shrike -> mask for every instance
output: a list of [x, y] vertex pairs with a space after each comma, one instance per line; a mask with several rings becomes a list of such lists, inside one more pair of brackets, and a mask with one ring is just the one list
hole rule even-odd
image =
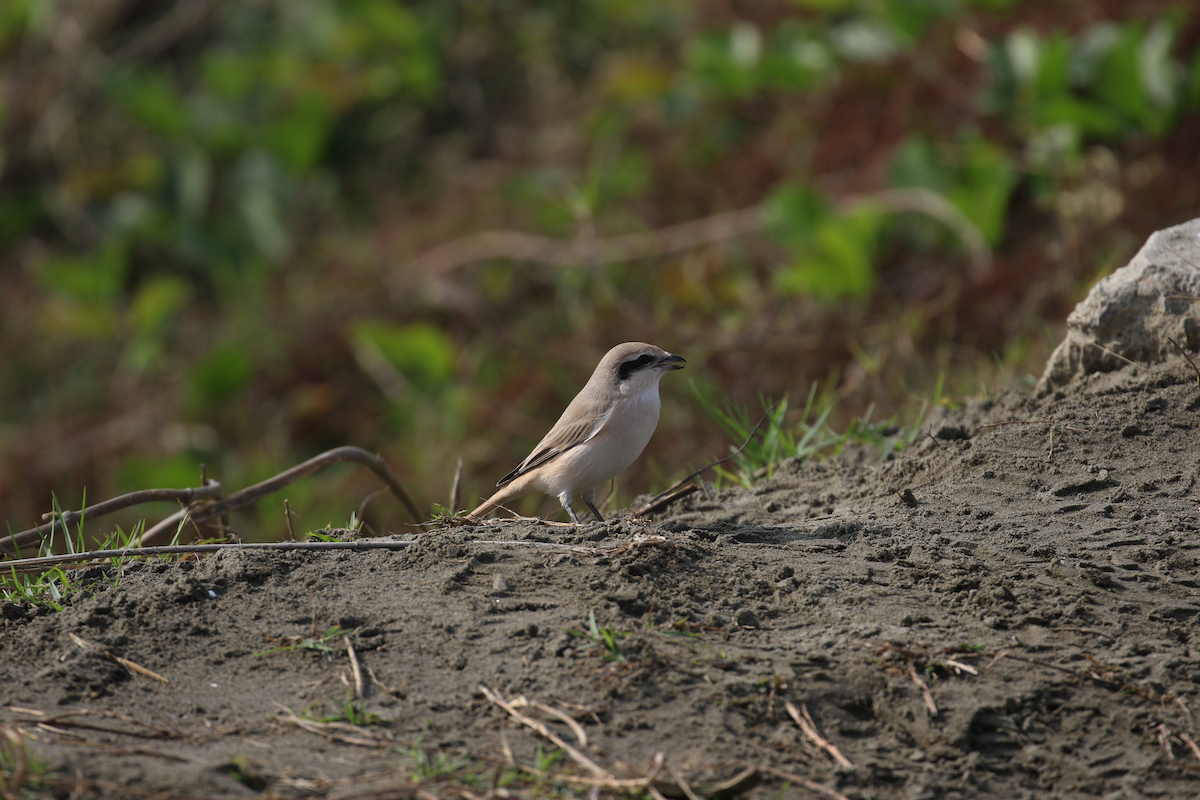
[[632, 464], [642, 452], [655, 430], [660, 413], [659, 382], [665, 371], [682, 369], [686, 359], [646, 343], [630, 342], [615, 346], [603, 357], [585, 386], [568, 406], [554, 426], [521, 464], [497, 483], [501, 489], [469, 514], [469, 518], [480, 518], [505, 502], [539, 491], [557, 497], [575, 524], [581, 524], [571, 505], [573, 495], [581, 493], [585, 503], [599, 522], [604, 520], [595, 505], [595, 489]]

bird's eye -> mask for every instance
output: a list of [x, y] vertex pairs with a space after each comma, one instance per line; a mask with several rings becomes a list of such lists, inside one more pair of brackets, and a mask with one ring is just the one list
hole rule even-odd
[[637, 359], [637, 363], [643, 365], [649, 364], [650, 362], [654, 360], [652, 355], [647, 354], [643, 354]]

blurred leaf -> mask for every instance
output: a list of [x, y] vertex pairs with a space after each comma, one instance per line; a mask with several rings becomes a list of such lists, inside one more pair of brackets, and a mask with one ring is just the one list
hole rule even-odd
[[954, 188], [948, 196], [979, 228], [988, 244], [995, 247], [1003, 237], [1008, 202], [1017, 180], [1017, 175], [1004, 152], [982, 139], [969, 139], [960, 146], [961, 165], [958, 169]]
[[164, 276], [151, 279], [142, 284], [134, 296], [130, 310], [136, 329], [139, 333], [146, 334], [157, 331], [169, 320], [175, 317], [188, 301], [190, 292], [189, 285], [181, 278]]
[[1162, 19], [1147, 30], [1142, 24], [1102, 22], [1075, 38], [1056, 32], [1044, 38], [1025, 30], [1013, 31], [1001, 47], [993, 49], [992, 67], [996, 82], [988, 101], [992, 113], [1015, 116], [1031, 134], [1048, 126], [1074, 125], [1084, 136], [1108, 139], [1127, 131], [1146, 131], [1158, 135], [1165, 133], [1180, 99], [1181, 67], [1170, 55], [1175, 30], [1172, 23]]
[[836, 68], [836, 59], [828, 39], [795, 20], [786, 20], [773, 32], [769, 49], [762, 65], [763, 81], [773, 89], [792, 92], [806, 91], [823, 77], [831, 76]]
[[829, 41], [836, 52], [844, 58], [850, 61], [869, 63], [887, 60], [903, 51], [904, 47], [896, 29], [881, 20], [866, 18], [858, 18], [837, 25], [829, 31]]
[[213, 178], [212, 161], [201, 149], [193, 147], [179, 154], [171, 165], [171, 184], [176, 208], [184, 219], [198, 220], [205, 215], [211, 195]]
[[154, 132], [170, 139], [178, 138], [186, 129], [187, 120], [177, 88], [164, 72], [153, 72], [146, 70], [132, 71], [121, 70], [112, 72], [108, 81], [108, 89], [114, 100], [128, 111], [131, 118]]
[[[198, 485], [200, 481], [199, 463], [194, 455], [181, 453], [173, 456], [129, 455], [120, 460], [118, 472], [118, 486], [120, 491], [128, 492], [152, 488], [184, 488]], [[178, 505], [171, 504], [139, 506], [140, 514], [144, 514], [149, 521], [149, 526], [178, 509]]]
[[810, 243], [817, 229], [831, 214], [829, 201], [816, 190], [806, 186], [786, 185], [773, 193], [763, 204], [763, 218], [765, 230], [788, 247], [801, 247]]
[[614, 56], [615, 63], [607, 70], [605, 86], [609, 94], [619, 101], [635, 101], [662, 97], [670, 87], [673, 74], [668, 65], [647, 59], [638, 55], [624, 54]]
[[1119, 38], [1098, 67], [1092, 88], [1098, 101], [1110, 106], [1122, 115], [1127, 124], [1159, 134], [1164, 132], [1178, 97], [1179, 69], [1169, 53], [1174, 31], [1167, 24], [1159, 23], [1146, 32], [1140, 25], [1130, 24], [1123, 27]]
[[32, 27], [36, 21], [35, 15], [40, 7], [43, 16], [47, 10], [41, 0], [8, 0], [4, 3], [0, 3], [0, 46], [4, 46], [11, 40], [21, 35], [27, 27]]
[[903, 37], [904, 50], [922, 37], [933, 24], [954, 14], [961, 12], [961, 0], [885, 0], [874, 5], [874, 10], [887, 25], [890, 30], [892, 38]]
[[1200, 51], [1197, 51], [1193, 58], [1190, 69], [1187, 71], [1185, 90], [1185, 100], [1187, 110], [1192, 110], [1200, 106]]
[[913, 136], [907, 139], [896, 149], [891, 166], [890, 183], [894, 186], [918, 186], [936, 191], [942, 194], [948, 194], [953, 186], [951, 174], [939, 156], [933, 142], [926, 138]]
[[[0, 242], [5, 242], [24, 235], [46, 216], [46, 210], [34, 187], [27, 186], [23, 187], [13, 186], [10, 191], [0, 195]], [[0, 149], [0, 167], [4, 166], [2, 160], [3, 153]]]
[[859, 0], [791, 0], [798, 6], [821, 12], [838, 12], [848, 10], [855, 7], [859, 4]]
[[760, 87], [760, 77], [757, 68], [762, 50], [761, 36], [756, 28], [744, 24], [722, 34], [712, 34], [688, 43], [684, 55], [685, 64], [702, 86], [719, 97], [735, 97], [748, 96]]
[[116, 300], [123, 291], [126, 273], [126, 248], [123, 242], [109, 239], [102, 248], [85, 256], [75, 257], [63, 256], [46, 263], [41, 272], [42, 283], [53, 292], [70, 297], [76, 300], [94, 303], [104, 303]]
[[878, 236], [884, 217], [874, 209], [861, 208], [852, 213], [839, 216], [831, 216], [821, 221], [812, 233], [811, 243], [795, 255], [793, 265], [777, 273], [775, 282], [778, 289], [788, 294], [806, 293], [825, 300], [849, 297], [861, 297], [871, 288], [874, 276], [873, 257]]
[[273, 123], [266, 127], [263, 134], [263, 141], [280, 159], [283, 164], [295, 172], [306, 172], [315, 167], [332, 129], [334, 118], [333, 110], [323, 97], [315, 94], [308, 94], [300, 99], [285, 112], [279, 114]]
[[239, 161], [237, 174], [238, 192], [238, 206], [242, 224], [250, 239], [262, 255], [273, 261], [282, 258], [290, 244], [290, 236], [284, 221], [283, 206], [288, 183], [272, 158], [262, 151], [250, 151]]
[[891, 183], [895, 186], [913, 186], [926, 188], [944, 195], [977, 225], [989, 245], [996, 246], [1003, 234], [1008, 202], [1017, 180], [1017, 174], [1003, 151], [983, 139], [967, 136], [956, 147], [911, 137], [898, 148], [892, 162]]
[[234, 344], [227, 344], [215, 348], [200, 359], [192, 368], [190, 373], [191, 391], [191, 404], [195, 413], [205, 415], [212, 413], [216, 406], [227, 403], [248, 384], [254, 372], [252, 361], [244, 347]]
[[441, 390], [452, 377], [458, 351], [444, 332], [428, 324], [420, 323], [401, 325], [375, 320], [363, 320], [353, 324], [350, 329], [350, 337], [355, 342], [366, 341], [378, 349], [403, 375], [410, 383], [427, 392], [435, 393]]

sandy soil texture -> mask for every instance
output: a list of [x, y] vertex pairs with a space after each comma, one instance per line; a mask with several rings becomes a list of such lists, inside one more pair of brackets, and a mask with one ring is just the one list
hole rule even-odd
[[[352, 553], [225, 553], [200, 560], [131, 566], [118, 589], [83, 593], [61, 612], [0, 607], [0, 722], [27, 734], [36, 753], [59, 768], [48, 791], [81, 797], [415, 797], [412, 773], [423, 773], [426, 797], [484, 797], [512, 760], [528, 764], [558, 746], [522, 724], [480, 687], [545, 727], [596, 768], [559, 756], [539, 792], [588, 794], [588, 781], [655, 776], [649, 792], [766, 798], [1194, 797], [1200, 790], [1200, 677], [1197, 378], [1185, 362], [1089, 377], [1042, 401], [1013, 393], [937, 415], [915, 446], [886, 460], [859, 449], [823, 463], [788, 464], [753, 489], [692, 494], [647, 524], [620, 520], [573, 529], [518, 522], [431, 532], [403, 551]], [[358, 667], [372, 725], [320, 721], [343, 713]], [[313, 633], [340, 626], [328, 652], [303, 648], [266, 652]], [[154, 672], [166, 683], [118, 663], [117, 656]], [[533, 792], [528, 772], [513, 791]], [[790, 713], [813, 721], [807, 734]]]

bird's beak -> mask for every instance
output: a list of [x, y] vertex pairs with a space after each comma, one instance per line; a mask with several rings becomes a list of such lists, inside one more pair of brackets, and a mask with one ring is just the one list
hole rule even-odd
[[678, 370], [683, 369], [686, 362], [684, 358], [673, 354], [669, 354], [661, 360], [657, 366], [661, 369], [668, 370]]

